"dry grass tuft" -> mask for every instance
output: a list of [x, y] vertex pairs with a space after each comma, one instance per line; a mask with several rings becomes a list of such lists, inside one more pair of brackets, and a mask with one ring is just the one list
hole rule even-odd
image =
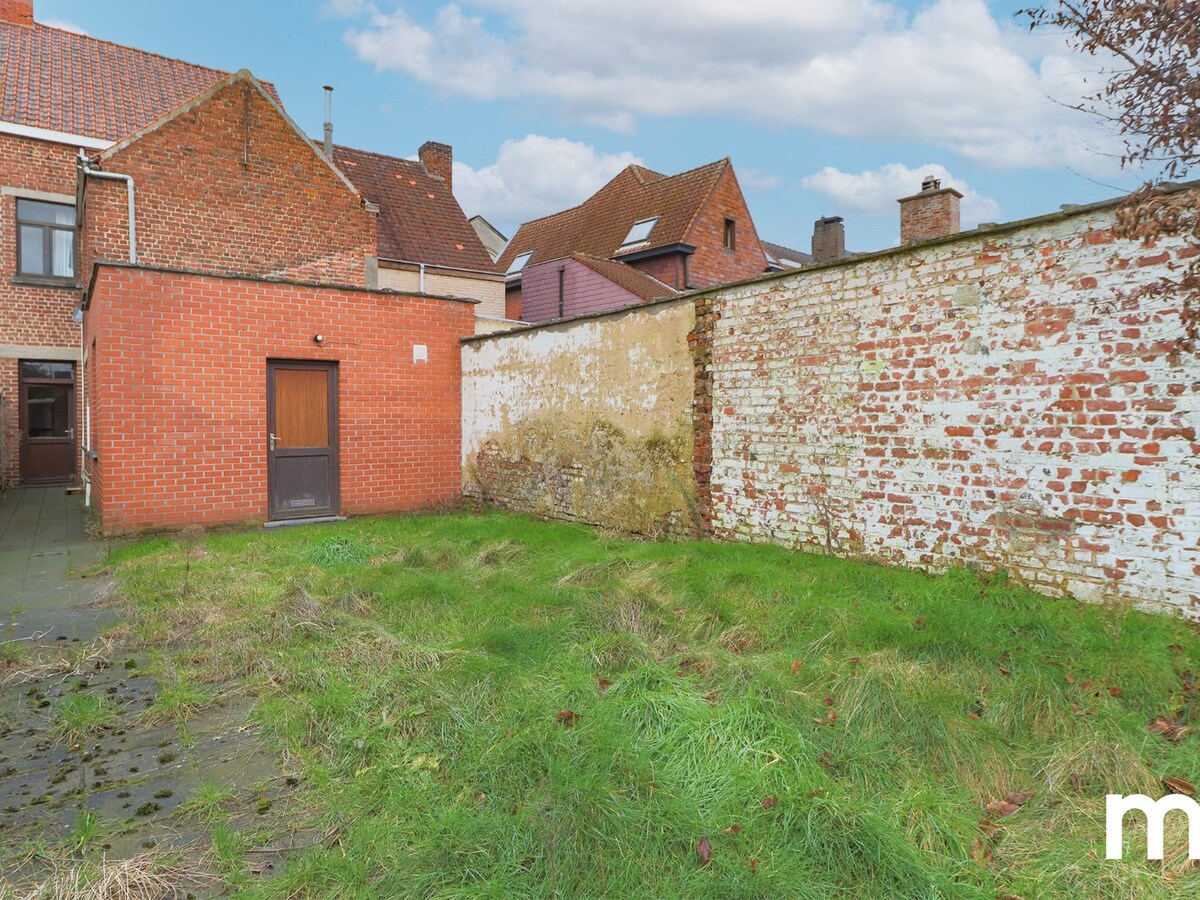
[[1099, 736], [1089, 736], [1059, 748], [1049, 759], [1038, 774], [1052, 793], [1091, 791], [1155, 794], [1161, 791], [1158, 780], [1147, 767], [1140, 755], [1125, 747]]
[[212, 886], [219, 880], [199, 864], [188, 866], [174, 864], [155, 854], [143, 854], [126, 860], [102, 862], [98, 864], [84, 863], [58, 871], [41, 883], [18, 893], [15, 889], [0, 888], [0, 900], [182, 900], [195, 895], [196, 891]]
[[523, 552], [522, 546], [513, 540], [506, 540], [483, 548], [474, 559], [474, 567], [496, 567], [505, 565], [517, 559]]

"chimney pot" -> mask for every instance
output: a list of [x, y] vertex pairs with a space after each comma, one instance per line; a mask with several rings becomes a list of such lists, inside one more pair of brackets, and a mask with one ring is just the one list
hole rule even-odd
[[34, 5], [33, 0], [0, 0], [0, 22], [31, 27], [34, 23]]
[[842, 217], [822, 217], [815, 222], [812, 240], [812, 255], [815, 263], [825, 263], [846, 257], [844, 221]]
[[952, 188], [942, 188], [939, 180], [931, 176], [923, 181], [921, 191], [914, 195], [900, 199], [900, 228], [902, 245], [949, 236], [960, 232], [960, 204], [963, 194]]
[[440, 177], [444, 180], [448, 189], [453, 191], [452, 176], [453, 154], [452, 147], [447, 144], [432, 141], [428, 141], [420, 147], [418, 154], [420, 162], [431, 176]]

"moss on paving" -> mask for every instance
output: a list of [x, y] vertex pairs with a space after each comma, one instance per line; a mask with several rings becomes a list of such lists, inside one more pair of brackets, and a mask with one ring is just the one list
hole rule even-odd
[[205, 535], [198, 546], [163, 538], [122, 549], [109, 561], [141, 635], [194, 690], [233, 678], [255, 697], [265, 733], [301, 778], [314, 845], [290, 856], [280, 876], [250, 886], [236, 874], [252, 865], [253, 834], [230, 831], [217, 848], [223, 869], [246, 896], [415, 897], [503, 896], [810, 897], [1184, 897], [1200, 889], [1181, 820], [1168, 825], [1168, 861], [1142, 862], [1144, 830], [1130, 817], [1126, 861], [1104, 860], [1104, 794], [1143, 791], [1160, 795], [1164, 776], [1200, 782], [1196, 731], [1172, 741], [1147, 729], [1157, 715], [1185, 728], [1196, 713], [1200, 644], [1192, 627], [1168, 618], [1047, 598], [959, 570], [940, 577], [762, 546], [635, 543], [576, 527], [490, 513], [359, 520], [329, 527]]

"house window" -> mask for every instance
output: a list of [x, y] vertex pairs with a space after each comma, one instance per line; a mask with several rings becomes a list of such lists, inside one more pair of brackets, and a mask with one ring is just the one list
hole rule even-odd
[[659, 220], [659, 216], [641, 220], [634, 223], [622, 244], [620, 249], [626, 249], [639, 244], [646, 242]]
[[17, 235], [18, 275], [34, 278], [66, 280], [75, 280], [76, 219], [74, 206], [26, 199], [17, 199]]
[[732, 251], [736, 250], [736, 220], [726, 218], [724, 224], [724, 235], [723, 242], [725, 248]]
[[514, 258], [507, 270], [505, 275], [513, 275], [519, 273], [528, 263], [532, 257], [535, 251], [530, 251], [521, 254]]

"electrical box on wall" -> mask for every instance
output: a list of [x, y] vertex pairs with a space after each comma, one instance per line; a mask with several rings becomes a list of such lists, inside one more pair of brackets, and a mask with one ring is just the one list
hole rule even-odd
[[413, 363], [424, 363], [428, 361], [428, 351], [426, 345], [414, 344], [413, 347]]

